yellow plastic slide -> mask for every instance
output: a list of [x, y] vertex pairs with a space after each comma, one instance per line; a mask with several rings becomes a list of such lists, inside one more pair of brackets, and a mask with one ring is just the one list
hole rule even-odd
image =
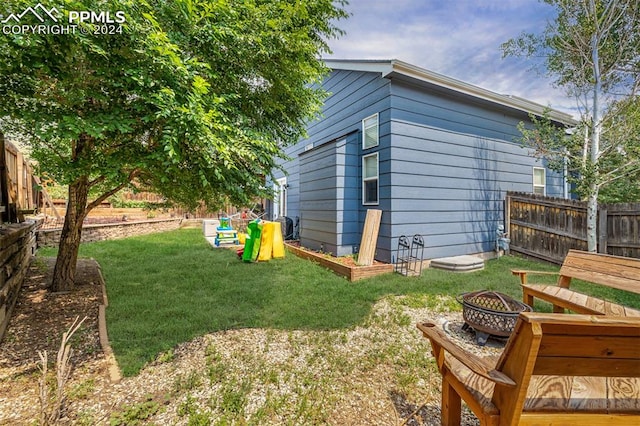
[[283, 239], [282, 231], [280, 223], [275, 223], [276, 225], [273, 233], [273, 237], [272, 258], [285, 258], [285, 251]]
[[265, 221], [262, 222], [263, 226], [261, 237], [259, 254], [257, 260], [260, 261], [267, 261], [271, 259], [272, 250], [273, 244], [273, 228], [274, 222], [269, 222]]
[[273, 258], [281, 258], [285, 256], [283, 238], [281, 228], [281, 224], [278, 222], [273, 222], [266, 221], [262, 222], [263, 226], [260, 244], [260, 249], [257, 261], [267, 261]]

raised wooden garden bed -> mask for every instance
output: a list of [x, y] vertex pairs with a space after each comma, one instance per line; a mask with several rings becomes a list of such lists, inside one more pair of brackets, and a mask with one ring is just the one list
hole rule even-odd
[[291, 252], [299, 257], [310, 260], [330, 269], [338, 275], [346, 277], [350, 281], [356, 281], [386, 273], [393, 272], [393, 264], [375, 263], [370, 266], [348, 265], [339, 259], [329, 257], [324, 254], [318, 253], [286, 243], [286, 246]]

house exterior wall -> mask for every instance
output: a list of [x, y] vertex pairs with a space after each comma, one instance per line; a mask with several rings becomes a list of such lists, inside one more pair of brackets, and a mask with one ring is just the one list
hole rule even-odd
[[[389, 157], [390, 147], [390, 81], [380, 78], [379, 74], [354, 71], [337, 70], [331, 73], [324, 81], [323, 87], [329, 94], [323, 106], [321, 118], [310, 123], [307, 129], [308, 138], [289, 148], [285, 152], [292, 159], [282, 164], [288, 173], [287, 178], [287, 217], [300, 217], [300, 231], [301, 243], [310, 248], [342, 255], [353, 253], [359, 246], [366, 210], [362, 204], [361, 186], [362, 120], [375, 113], [379, 113], [379, 131], [380, 143], [378, 147], [367, 150], [366, 154], [380, 151], [381, 161], [383, 156]], [[380, 206], [365, 206], [375, 208], [390, 209], [389, 177], [386, 173], [386, 190], [380, 189]], [[335, 208], [327, 200], [328, 195], [337, 199], [335, 209], [332, 213], [326, 207]], [[320, 166], [311, 165], [323, 155], [329, 156], [330, 160], [322, 161]], [[331, 168], [334, 179], [327, 179], [328, 168]], [[282, 173], [275, 173], [276, 178], [282, 177]]]
[[337, 164], [336, 140], [323, 145], [305, 155], [300, 155], [300, 196], [301, 216], [305, 219], [301, 219], [300, 239], [303, 246], [317, 250], [321, 250], [336, 253], [338, 231], [337, 226], [337, 220], [339, 205], [337, 198], [337, 184], [336, 180]]
[[306, 247], [331, 253], [338, 256], [352, 254], [359, 243], [359, 218], [358, 211], [359, 195], [358, 186], [359, 180], [357, 146], [358, 133], [352, 133], [346, 137], [323, 145], [300, 155], [300, 205], [301, 227], [301, 244]]
[[[506, 191], [513, 190], [532, 192], [532, 168], [539, 165], [519, 146], [508, 142], [432, 128], [414, 123], [394, 121], [392, 127], [394, 134], [394, 144], [392, 150], [392, 188], [393, 198], [390, 215], [393, 226], [393, 241], [391, 247], [397, 246], [397, 238], [402, 235], [422, 234], [426, 243], [425, 257], [429, 258], [478, 253], [493, 250], [497, 226], [504, 221], [504, 207], [503, 202]], [[561, 191], [563, 187], [553, 185], [553, 179], [547, 177], [547, 190]]]
[[[515, 141], [519, 134], [517, 123], [528, 120], [527, 114], [461, 94], [452, 95], [443, 89], [397, 78], [387, 79], [376, 73], [336, 70], [329, 75], [323, 85], [330, 94], [324, 106], [322, 117], [308, 125], [308, 138], [288, 149], [287, 153], [292, 159], [283, 165], [288, 172], [288, 217], [300, 216], [301, 244], [338, 255], [349, 254], [358, 249], [367, 208], [375, 208], [383, 211], [375, 259], [394, 262], [398, 236], [420, 234], [425, 238], [425, 258], [431, 258], [475, 253], [493, 250], [496, 228], [503, 220], [503, 201], [506, 191], [533, 192], [533, 167], [544, 167]], [[379, 154], [379, 205], [367, 206], [362, 204], [362, 157], [375, 152]], [[364, 150], [362, 146], [362, 119], [379, 113], [379, 146]], [[546, 195], [562, 196], [564, 188], [562, 178], [546, 170]]]
[[[519, 136], [517, 123], [528, 120], [526, 114], [475, 103], [471, 99], [461, 100], [401, 82], [395, 82], [392, 86], [391, 158], [390, 183], [393, 197], [387, 217], [391, 225], [391, 239], [379, 242], [382, 247], [381, 260], [392, 261], [399, 236], [421, 234], [425, 239], [425, 258], [431, 258], [493, 251], [497, 226], [503, 223], [504, 207], [503, 202], [506, 191], [531, 192], [533, 187], [533, 167], [544, 167], [541, 163], [528, 155], [528, 151], [515, 142]], [[563, 196], [563, 178], [547, 170], [546, 187], [548, 195]]]

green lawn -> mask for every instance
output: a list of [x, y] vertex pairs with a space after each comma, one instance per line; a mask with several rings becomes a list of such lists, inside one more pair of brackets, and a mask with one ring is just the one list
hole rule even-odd
[[[119, 240], [82, 244], [80, 256], [95, 258], [101, 265], [106, 282], [109, 301], [107, 316], [109, 338], [124, 375], [133, 375], [159, 354], [200, 335], [223, 330], [252, 327], [294, 330], [306, 329], [322, 330], [348, 328], [362, 323], [377, 300], [388, 294], [405, 295], [441, 294], [454, 295], [480, 289], [498, 290], [520, 300], [521, 296], [518, 279], [509, 272], [510, 268], [558, 270], [551, 266], [509, 256], [487, 262], [485, 270], [462, 274], [430, 269], [424, 270], [421, 277], [404, 277], [397, 274], [390, 274], [352, 283], [313, 263], [288, 254], [286, 258], [263, 263], [246, 264], [239, 261], [234, 251], [225, 249], [213, 249], [204, 239], [199, 229], [190, 229]], [[592, 293], [640, 308], [640, 298], [613, 291]], [[39, 255], [50, 256], [55, 252], [42, 249]], [[548, 305], [536, 305], [536, 310], [550, 310]], [[555, 277], [542, 277], [541, 281], [553, 282]], [[582, 291], [593, 291], [583, 286]]]

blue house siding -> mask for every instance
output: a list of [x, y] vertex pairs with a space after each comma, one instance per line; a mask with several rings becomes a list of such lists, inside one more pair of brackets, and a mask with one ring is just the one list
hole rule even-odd
[[335, 251], [337, 234], [336, 219], [336, 212], [339, 207], [336, 197], [336, 181], [335, 176], [336, 168], [335, 164], [336, 160], [335, 147], [335, 143], [326, 144], [300, 158], [300, 204], [303, 209], [299, 212], [300, 218], [300, 226], [301, 242], [304, 246], [315, 249], [323, 249], [327, 251]]
[[[375, 113], [379, 113], [379, 146], [365, 151], [364, 154], [381, 152], [381, 176], [383, 168], [382, 159], [385, 154], [388, 162], [390, 139], [390, 120], [389, 81], [373, 73], [350, 71], [335, 71], [328, 75], [322, 86], [330, 93], [325, 101], [320, 118], [310, 123], [307, 128], [308, 138], [289, 148], [285, 152], [292, 159], [282, 164], [288, 173], [288, 217], [300, 217], [301, 243], [313, 249], [320, 249], [320, 243], [325, 251], [340, 255], [353, 253], [359, 246], [366, 210], [362, 204], [361, 184], [362, 120]], [[387, 172], [385, 189], [380, 186], [380, 202], [388, 207], [390, 200], [390, 183]], [[329, 202], [326, 198], [330, 193], [341, 207], [334, 207], [333, 216], [328, 210]], [[315, 166], [309, 164], [316, 158], [323, 164], [315, 170]], [[334, 176], [334, 181], [320, 181], [320, 177]], [[381, 206], [366, 206], [374, 209]], [[316, 195], [311, 195], [316, 191], [322, 191]], [[282, 173], [275, 173], [277, 179]], [[305, 148], [312, 149], [305, 152]]]
[[326, 251], [339, 256], [353, 253], [357, 245], [358, 229], [358, 177], [357, 158], [354, 141], [358, 134], [354, 134], [320, 146], [300, 155], [300, 222], [301, 244], [309, 248]]
[[[310, 143], [319, 144], [342, 137], [355, 131], [361, 130], [361, 120], [375, 113], [381, 114], [381, 123], [386, 122], [388, 136], [388, 122], [390, 118], [389, 91], [389, 81], [378, 77], [375, 74], [349, 71], [336, 71], [331, 73], [322, 86], [330, 93], [322, 110], [320, 119], [309, 124], [307, 128], [309, 137], [302, 146]], [[381, 128], [381, 135], [385, 132]]]
[[340, 256], [355, 253], [360, 242], [361, 224], [359, 217], [359, 207], [361, 198], [360, 183], [360, 159], [358, 155], [361, 132], [354, 132], [336, 143], [337, 159], [336, 185], [338, 189], [337, 198], [342, 208], [336, 212], [336, 219], [338, 232], [336, 253]]
[[[350, 254], [358, 249], [367, 208], [383, 210], [375, 259], [390, 262], [394, 260], [399, 235], [425, 235], [425, 258], [430, 258], [493, 251], [496, 227], [503, 222], [505, 191], [533, 192], [533, 167], [544, 167], [516, 142], [520, 134], [517, 128], [518, 121], [528, 121], [528, 114], [519, 108], [522, 100], [515, 100], [512, 108], [510, 98], [502, 98], [497, 102], [485, 91], [472, 89], [461, 84], [461, 91], [449, 88], [445, 79], [441, 86], [437, 78], [430, 80], [401, 67], [389, 73], [335, 68], [322, 84], [329, 94], [319, 118], [307, 125], [308, 138], [285, 151], [292, 159], [283, 165], [288, 172], [288, 217], [300, 216], [301, 244], [338, 255]], [[379, 194], [378, 205], [362, 205], [362, 157], [378, 152], [379, 166], [378, 188]], [[362, 120], [377, 113], [379, 122], [379, 145], [366, 150], [362, 149]], [[564, 196], [564, 181], [561, 176], [546, 170], [546, 194], [556, 196]]]
[[[300, 217], [300, 202], [299, 161], [298, 157], [308, 146], [315, 147], [359, 130], [361, 125], [351, 116], [358, 113], [358, 108], [364, 108], [364, 105], [373, 104], [375, 108], [386, 108], [378, 102], [386, 97], [381, 91], [387, 91], [388, 81], [380, 81], [375, 74], [369, 73], [346, 71], [336, 71], [329, 74], [323, 83], [323, 87], [329, 94], [324, 104], [320, 117], [308, 124], [307, 129], [308, 138], [285, 149], [285, 153], [292, 159], [281, 164], [287, 172], [287, 182], [289, 186], [287, 194], [288, 209], [287, 216], [292, 217]], [[277, 170], [274, 174], [277, 179], [285, 175]], [[272, 206], [268, 205], [268, 210], [272, 218]], [[367, 117], [366, 113], [362, 112], [362, 118]]]
[[428, 85], [411, 84], [401, 81], [394, 81], [392, 88], [392, 97], [393, 119], [417, 123], [462, 133], [510, 141], [514, 141], [520, 134], [516, 127], [519, 122], [529, 120], [527, 114], [510, 111], [505, 108], [499, 109], [487, 102], [469, 97], [454, 97], [450, 94], [443, 93], [439, 90], [435, 90]]
[[[532, 192], [532, 168], [540, 165], [519, 146], [511, 142], [455, 132], [403, 121], [392, 121], [392, 187], [393, 199], [389, 215], [392, 226], [391, 248], [397, 245], [397, 238], [402, 235], [423, 234], [426, 245], [425, 256], [429, 258], [492, 251], [497, 225], [503, 223], [503, 202], [506, 191]], [[547, 186], [549, 192], [561, 193], [562, 187]]]

